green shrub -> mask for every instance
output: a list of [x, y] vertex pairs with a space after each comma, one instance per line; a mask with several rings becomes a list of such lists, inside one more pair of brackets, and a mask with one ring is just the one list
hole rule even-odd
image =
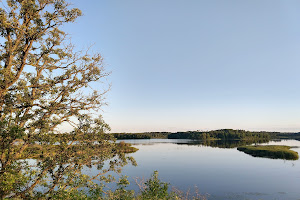
[[170, 196], [168, 192], [168, 188], [169, 184], [164, 182], [161, 182], [158, 178], [158, 171], [154, 171], [150, 179], [149, 179], [145, 182], [145, 186], [146, 186], [142, 192], [141, 196], [143, 200], [144, 199], [158, 200], [170, 199]]

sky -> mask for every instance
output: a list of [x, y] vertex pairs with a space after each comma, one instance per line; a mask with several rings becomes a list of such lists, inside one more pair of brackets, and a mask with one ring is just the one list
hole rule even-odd
[[74, 23], [66, 25], [63, 29], [70, 34], [73, 43], [79, 48], [86, 48], [93, 44], [92, 51], [101, 53], [104, 59], [106, 70], [112, 72], [108, 79], [112, 86], [106, 97], [108, 106], [103, 107], [102, 117], [112, 128], [111, 132], [183, 131], [194, 130], [209, 130], [226, 128], [252, 130], [281, 131], [285, 132], [300, 131], [300, 1], [270, 0], [205, 0], [96, 0], [72, 0], [73, 6], [81, 9], [85, 14]]

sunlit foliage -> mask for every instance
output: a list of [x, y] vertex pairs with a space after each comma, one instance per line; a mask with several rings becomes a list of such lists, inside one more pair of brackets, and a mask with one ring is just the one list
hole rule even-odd
[[[84, 193], [103, 195], [103, 183], [112, 181], [112, 177], [104, 176], [109, 171], [119, 172], [122, 166], [133, 160], [126, 157], [122, 151], [118, 151], [114, 139], [105, 133], [110, 128], [97, 113], [104, 103], [103, 96], [109, 88], [95, 83], [102, 83], [109, 74], [104, 69], [101, 54], [90, 55], [88, 51], [76, 51], [73, 45], [68, 42], [68, 35], [60, 29], [63, 24], [74, 22], [83, 13], [77, 8], [73, 8], [65, 0], [8, 0], [1, 3], [0, 14], [0, 146], [0, 199], [7, 198], [37, 199], [46, 198], [79, 198]], [[86, 168], [90, 168], [95, 165], [98, 169], [98, 174], [91, 176], [81, 173]], [[56, 137], [60, 133], [59, 129], [67, 124], [73, 127], [71, 132]]]

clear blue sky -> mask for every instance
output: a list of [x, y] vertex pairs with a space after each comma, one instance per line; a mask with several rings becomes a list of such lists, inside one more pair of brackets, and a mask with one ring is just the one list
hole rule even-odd
[[255, 130], [300, 131], [300, 1], [256, 0], [233, 0], [224, 1], [208, 0], [204, 1], [196, 0], [90, 0], [86, 1], [78, 0], [72, 0], [73, 5], [83, 10], [84, 15], [76, 23], [66, 26], [65, 30], [71, 34], [73, 43], [81, 48], [94, 44], [93, 50], [101, 53], [104, 58], [107, 70], [113, 72], [109, 79], [112, 84], [112, 88], [107, 97], [108, 106], [103, 108], [103, 116], [114, 132], [166, 131], [205, 130], [227, 128]]

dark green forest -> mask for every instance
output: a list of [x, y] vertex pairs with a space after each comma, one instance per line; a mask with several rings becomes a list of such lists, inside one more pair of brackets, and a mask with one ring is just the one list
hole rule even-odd
[[182, 132], [173, 133], [169, 135], [168, 136], [169, 139], [185, 139], [204, 140], [261, 140], [268, 140], [272, 137], [269, 133], [265, 132], [252, 132], [243, 130], [223, 129], [219, 129], [221, 130], [216, 130], [205, 132], [196, 131]]
[[[177, 132], [173, 133], [169, 132], [156, 132], [134, 133], [113, 133], [114, 137], [117, 139], [173, 139], [182, 139], [203, 140], [258, 140], [264, 140], [269, 141], [267, 140], [279, 138], [279, 136], [284, 135], [284, 133], [274, 132], [256, 132], [243, 130], [223, 129], [219, 130], [205, 131], [197, 131]], [[289, 137], [288, 133], [286, 136]]]
[[116, 139], [168, 139], [168, 136], [172, 133], [168, 132], [147, 132], [143, 133], [113, 133], [113, 134]]

